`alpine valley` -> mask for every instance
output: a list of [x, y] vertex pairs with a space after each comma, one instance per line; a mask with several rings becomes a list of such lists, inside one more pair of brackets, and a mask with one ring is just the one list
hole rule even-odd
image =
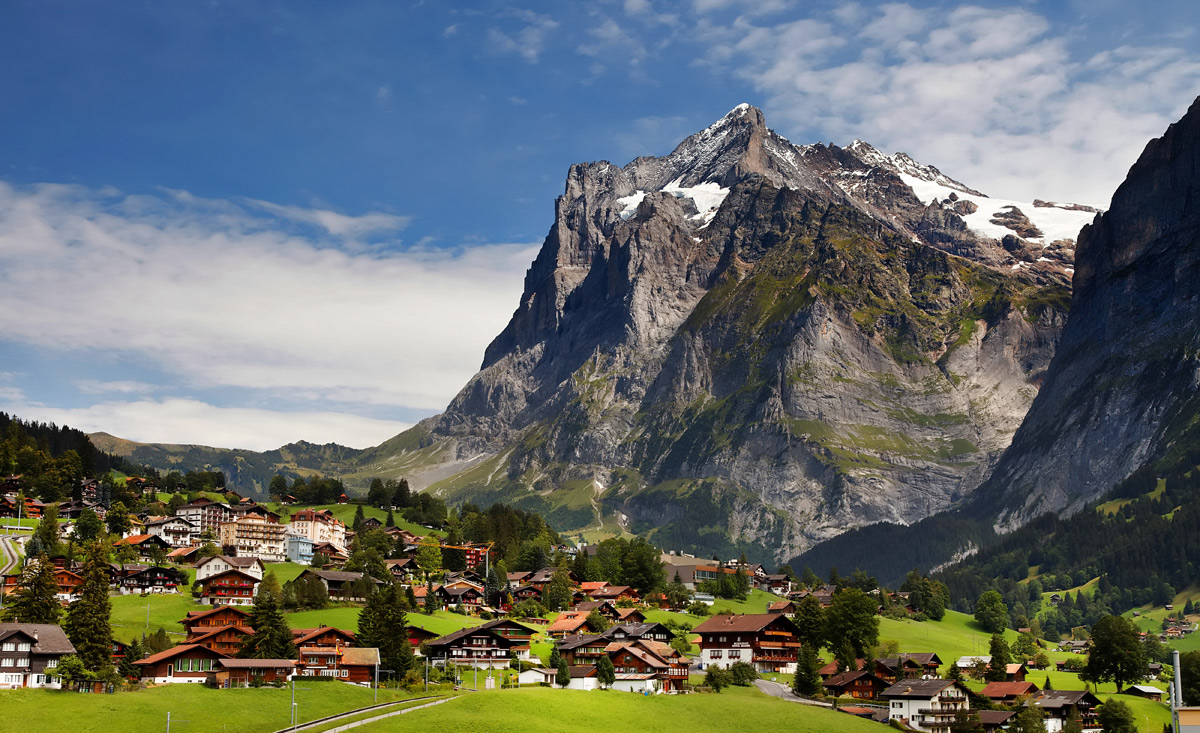
[[481, 369], [442, 413], [367, 451], [298, 443], [268, 453], [136, 444], [96, 435], [97, 446], [163, 469], [185, 465], [226, 470], [231, 485], [260, 492], [274, 471], [332, 474], [363, 487], [371, 477], [400, 478], [453, 503], [502, 501], [543, 513], [558, 531], [588, 537], [623, 532], [647, 536], [662, 547], [706, 554], [744, 551], [753, 559], [783, 561], [845, 530], [879, 522], [909, 524], [966, 501], [989, 476], [1038, 395], [1067, 323], [1077, 233], [1098, 211], [1081, 205], [996, 200], [902, 154], [886, 155], [860, 140], [848, 145], [795, 145], [767, 128], [761, 111], [743, 103], [663, 157], [640, 157], [622, 168], [604, 161], [571, 166], [547, 239], [526, 275], [524, 291], [509, 324], [486, 349]]

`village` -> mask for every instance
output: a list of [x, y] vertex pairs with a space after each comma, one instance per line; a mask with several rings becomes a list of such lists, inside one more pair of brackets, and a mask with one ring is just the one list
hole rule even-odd
[[[304, 679], [329, 679], [370, 688], [394, 677], [378, 647], [363, 645], [353, 615], [338, 615], [353, 622], [290, 628], [292, 655], [287, 658], [248, 657], [243, 651], [254, 632], [252, 615], [265, 583], [280, 587], [274, 574], [291, 568], [287, 592], [313, 587], [337, 611], [358, 614], [371, 597], [390, 585], [403, 595], [408, 621], [400, 632], [412, 658], [403, 684], [427, 690], [431, 683], [472, 690], [525, 687], [663, 695], [718, 692], [729, 684], [751, 684], [807, 704], [829, 706], [845, 714], [920, 731], [949, 732], [969, 717], [983, 731], [1009, 730], [1024, 709], [1035, 709], [1047, 731], [1100, 730], [1098, 685], [1050, 685], [1051, 675], [1076, 678], [1091, 642], [1073, 638], [995, 667], [990, 655], [941, 656], [936, 636], [924, 647], [859, 649], [850, 661], [834, 652], [807, 662], [803, 614], [830, 613], [843, 594], [869, 598], [869, 613], [902, 618], [919, 615], [905, 591], [846, 592], [826, 582], [803, 584], [790, 572], [770, 573], [762, 564], [662, 553], [657, 557], [668, 585], [643, 594], [632, 585], [580, 578], [570, 567], [580, 554], [596, 553], [596, 545], [552, 547], [560, 564], [497, 574], [488, 543], [445, 544], [437, 533], [362, 514], [359, 506], [352, 530], [336, 515], [352, 506], [345, 494], [331, 507], [293, 507], [291, 496], [270, 507], [231, 494], [200, 498], [175, 506], [173, 515], [130, 514], [121, 536], [111, 535], [113, 560], [106, 567], [110, 597], [146, 599], [147, 618], [155, 599], [188, 598], [189, 611], [173, 621], [184, 631], [166, 647], [146, 654], [142, 645], [113, 640], [110, 659], [125, 685], [158, 686], [197, 684], [219, 689], [278, 686]], [[95, 679], [65, 679], [59, 663], [77, 652], [59, 624], [0, 623], [0, 688], [104, 689]], [[0, 518], [38, 519], [57, 511], [60, 539], [68, 544], [85, 512], [107, 521], [107, 513], [86, 484], [82, 498], [50, 508], [10, 490], [0, 498]], [[79, 561], [52, 558], [55, 600], [65, 607], [77, 600], [84, 581]], [[1120, 694], [1161, 705], [1169, 672], [1152, 662]], [[375, 566], [376, 575], [346, 567], [361, 537], [386, 535], [393, 550]], [[465, 570], [431, 569], [429, 548], [458, 551]], [[29, 566], [4, 574], [1, 599], [20, 595]], [[759, 608], [705, 591], [742, 584]], [[1164, 641], [1192, 634], [1196, 623], [1180, 620], [1163, 626]], [[820, 682], [801, 693], [800, 677], [815, 671]], [[132, 478], [131, 487], [152, 493], [155, 487]]]

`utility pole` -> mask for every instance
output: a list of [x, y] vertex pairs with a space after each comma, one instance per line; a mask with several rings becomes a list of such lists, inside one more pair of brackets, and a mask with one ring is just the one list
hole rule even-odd
[[381, 670], [377, 663], [375, 666], [375, 684], [374, 703], [378, 704], [377, 703], [378, 699], [379, 677], [379, 672], [382, 671], [395, 674], [395, 670], [389, 669], [385, 669]]
[[[290, 727], [294, 729], [298, 723], [298, 713], [297, 704], [295, 700], [295, 694], [296, 688], [294, 675], [291, 681], [291, 725]], [[302, 687], [298, 689], [304, 690], [311, 689]]]

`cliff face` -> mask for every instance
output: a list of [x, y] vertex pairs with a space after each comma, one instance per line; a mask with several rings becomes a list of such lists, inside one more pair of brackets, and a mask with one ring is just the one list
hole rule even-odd
[[1063, 207], [998, 202], [902, 155], [886, 156], [860, 141], [846, 148], [794, 145], [766, 128], [761, 112], [743, 104], [663, 158], [640, 158], [622, 168], [603, 162], [572, 166], [546, 242], [526, 276], [524, 292], [510, 323], [486, 350], [482, 368], [443, 413], [363, 455], [362, 475], [398, 475], [452, 500], [504, 500], [544, 512], [560, 530], [620, 529], [649, 534], [661, 545], [708, 552], [745, 548], [758, 557], [783, 558], [850, 527], [881, 520], [911, 522], [969, 496], [1004, 450], [1035, 396], [1065, 320], [1074, 241], [1036, 222], [1041, 211]]
[[1200, 172], [1200, 100], [1160, 138], [1150, 142], [1114, 196], [1111, 209], [1079, 234], [1071, 315], [1043, 389], [988, 486], [988, 506], [998, 511], [997, 529], [1010, 529], [1045, 511], [1071, 511], [1104, 492], [1146, 462], [1192, 440], [1200, 406]]

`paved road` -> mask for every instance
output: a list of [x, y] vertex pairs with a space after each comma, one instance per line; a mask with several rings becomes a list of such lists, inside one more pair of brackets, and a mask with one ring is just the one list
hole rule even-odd
[[795, 695], [789, 687], [780, 683], [760, 679], [754, 682], [755, 686], [764, 693], [787, 701], [819, 707], [832, 708], [832, 704], [806, 699]]
[[13, 572], [17, 564], [19, 556], [11, 543], [12, 539], [7, 536], [0, 535], [0, 567], [0, 574], [7, 574]]

